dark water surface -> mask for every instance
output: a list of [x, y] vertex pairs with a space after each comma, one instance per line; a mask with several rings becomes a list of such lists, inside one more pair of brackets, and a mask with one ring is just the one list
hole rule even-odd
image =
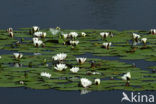
[[[79, 91], [72, 91], [72, 92], [52, 90], [36, 90], [20, 88], [0, 88], [0, 92], [1, 104], [121, 104], [121, 103], [121, 98], [123, 97], [122, 93], [123, 91], [110, 91], [92, 92], [85, 95], [81, 95]], [[151, 91], [146, 91], [139, 93], [142, 95], [146, 94], [147, 96], [152, 95], [156, 96], [156, 93]], [[132, 92], [124, 91], [129, 97], [130, 97], [131, 93]], [[126, 101], [125, 101], [122, 103], [123, 104], [133, 104]], [[139, 92], [134, 92], [135, 95], [139, 94], [137, 93]], [[150, 104], [148, 103], [140, 103], [143, 104]], [[153, 104], [152, 102], [151, 104]]]
[[0, 20], [0, 28], [15, 27], [17, 28], [22, 27], [29, 27], [33, 25], [38, 25], [43, 28], [54, 27], [59, 26], [66, 29], [91, 29], [95, 28], [100, 29], [116, 29], [120, 30], [131, 29], [142, 29], [147, 30], [151, 28], [155, 28], [156, 26], [155, 17], [156, 19], [156, 10], [155, 3], [156, 5], [156, 0], [1, 0], [0, 7], [0, 11], [1, 15]]

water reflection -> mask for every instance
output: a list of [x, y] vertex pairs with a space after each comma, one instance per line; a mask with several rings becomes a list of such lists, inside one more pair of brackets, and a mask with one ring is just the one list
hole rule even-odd
[[90, 91], [86, 89], [82, 89], [80, 94], [83, 95], [85, 95], [91, 92], [92, 91]]
[[14, 67], [18, 68], [23, 66], [21, 65], [23, 64], [18, 63], [14, 63]]

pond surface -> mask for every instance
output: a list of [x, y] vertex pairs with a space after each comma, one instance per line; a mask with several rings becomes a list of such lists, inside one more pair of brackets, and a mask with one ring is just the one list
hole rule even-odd
[[[108, 104], [106, 103], [113, 104], [121, 104], [122, 92], [125, 92], [128, 96], [132, 93], [131, 92], [123, 91], [111, 91], [93, 92], [89, 93], [85, 95], [81, 95], [79, 91], [75, 91], [69, 92], [65, 91], [49, 90], [35, 90], [20, 88], [1, 88], [0, 90], [1, 94], [0, 92], [1, 103], [4, 104], [46, 104], [53, 104], [51, 103], [60, 104]], [[156, 96], [155, 92], [149, 91], [145, 91], [140, 93], [143, 95], [145, 94], [148, 95], [152, 95]], [[125, 103], [127, 104], [131, 104], [133, 103], [123, 102], [123, 104]], [[134, 94], [137, 94], [139, 92], [134, 92]], [[145, 103], [140, 103], [143, 104]], [[147, 104], [146, 102], [145, 104]], [[151, 104], [153, 104], [152, 102]]]
[[66, 29], [114, 29], [121, 30], [140, 29], [147, 30], [151, 28], [155, 28], [156, 24], [155, 20], [156, 16], [156, 7], [155, 9], [156, 0], [101, 0], [45, 0], [47, 1], [39, 0], [1, 0], [0, 8], [1, 16], [1, 20], [0, 28], [14, 27], [18, 28], [23, 27], [30, 27], [33, 25], [38, 25], [42, 27], [42, 28], [46, 28], [59, 26]]

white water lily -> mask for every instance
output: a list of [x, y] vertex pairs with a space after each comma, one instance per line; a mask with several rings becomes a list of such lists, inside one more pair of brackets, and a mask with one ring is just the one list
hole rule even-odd
[[11, 27], [7, 29], [7, 32], [10, 32], [8, 33], [13, 32], [13, 27], [12, 29]]
[[18, 81], [20, 82], [18, 83], [23, 85], [24, 83], [24, 81]]
[[67, 39], [69, 35], [67, 34], [62, 34], [63, 38], [66, 39]]
[[35, 32], [39, 31], [39, 27], [37, 26], [33, 26], [32, 28], [33, 32]]
[[100, 85], [101, 80], [99, 79], [95, 79], [94, 82], [96, 85]]
[[70, 44], [74, 46], [78, 45], [79, 43], [79, 41], [70, 41]]
[[67, 69], [67, 66], [64, 64], [57, 64], [56, 67], [53, 68], [56, 69], [58, 71], [64, 71], [62, 70]]
[[43, 38], [45, 38], [47, 34], [46, 32], [43, 32], [41, 36]]
[[85, 88], [86, 88], [92, 85], [92, 82], [86, 78], [82, 78], [80, 79], [81, 85]]
[[70, 36], [73, 38], [75, 38], [79, 35], [78, 34], [77, 32], [70, 32], [69, 35]]
[[87, 59], [83, 57], [81, 58], [76, 58], [77, 62], [80, 64], [84, 64], [86, 60]]
[[104, 48], [109, 49], [112, 44], [111, 42], [107, 43], [104, 43], [102, 44]]
[[42, 72], [41, 71], [40, 76], [50, 78], [51, 76], [51, 74], [46, 72]]
[[79, 67], [73, 67], [69, 70], [73, 73], [77, 73], [79, 71]]
[[0, 56], [0, 59], [2, 59], [2, 56]]
[[67, 55], [68, 54], [63, 53], [59, 53], [61, 54], [58, 54], [52, 57], [55, 61], [62, 61], [66, 59]]
[[61, 28], [57, 26], [56, 28], [57, 30], [61, 30]]
[[41, 46], [43, 43], [41, 40], [36, 40], [34, 41], [33, 42], [34, 46], [37, 47]]
[[93, 75], [100, 75], [102, 73], [96, 72], [92, 72]]
[[9, 36], [12, 37], [14, 37], [14, 33], [13, 32], [9, 32]]
[[154, 35], [155, 33], [156, 35], [156, 29], [152, 29], [151, 28], [150, 33]]
[[140, 37], [141, 39], [141, 36], [135, 33], [133, 33], [132, 37], [133, 35], [133, 39], [138, 40]]
[[101, 32], [100, 35], [102, 38], [107, 38], [109, 36], [109, 32]]
[[147, 41], [147, 38], [143, 38], [142, 37], [141, 42], [143, 42], [145, 45]]
[[13, 54], [16, 60], [17, 59], [21, 59], [23, 56], [23, 54], [21, 53], [13, 53]]
[[35, 37], [36, 38], [32, 38], [33, 42], [40, 40], [39, 39]]
[[55, 35], [59, 33], [61, 31], [56, 29], [51, 28], [49, 29], [53, 36], [54, 35]]
[[131, 79], [131, 75], [130, 72], [128, 72], [121, 77], [123, 80], [130, 80]]
[[85, 32], [81, 32], [81, 36], [85, 37], [87, 34]]
[[37, 33], [36, 31], [33, 35], [37, 37], [41, 37], [43, 33], [44, 32], [39, 31]]

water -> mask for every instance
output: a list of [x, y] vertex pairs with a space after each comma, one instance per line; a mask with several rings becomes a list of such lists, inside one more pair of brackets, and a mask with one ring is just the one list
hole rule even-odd
[[[78, 91], [71, 91], [73, 92], [67, 91], [69, 92], [65, 91], [47, 90], [36, 90], [20, 88], [1, 88], [0, 91], [0, 98], [2, 98], [1, 100], [1, 104], [121, 104], [121, 98], [123, 97], [122, 93], [123, 91], [108, 91], [92, 92], [85, 95], [80, 95], [80, 92]], [[155, 92], [149, 91], [143, 91], [145, 92], [141, 92], [141, 94], [153, 95], [156, 96]], [[132, 92], [127, 91], [124, 91], [129, 97], [131, 93]], [[125, 101], [123, 104], [132, 104]], [[136, 95], [139, 92], [135, 92]], [[140, 103], [143, 104], [148, 104], [146, 103]], [[152, 102], [151, 104], [153, 104]]]
[[152, 70], [148, 67], [155, 66], [156, 64], [156, 62], [154, 61], [147, 61], [139, 59], [135, 60], [130, 60], [120, 59], [120, 57], [116, 56], [98, 56], [94, 55], [91, 53], [84, 53], [86, 54], [78, 55], [76, 56], [80, 57], [93, 58], [97, 59], [108, 60], [114, 60], [122, 62], [133, 65], [134, 63], [135, 65], [135, 66], [139, 68], [145, 70], [150, 71]]
[[151, 28], [155, 28], [156, 24], [155, 20], [156, 16], [156, 7], [155, 9], [156, 0], [44, 0], [46, 1], [40, 0], [1, 0], [0, 7], [1, 19], [0, 24], [0, 28], [14, 27], [18, 28], [23, 27], [29, 27], [33, 25], [38, 25], [43, 28], [46, 28], [59, 26], [66, 29], [94, 29], [92, 28], [99, 29], [115, 29], [119, 30], [134, 29], [147, 30]]

